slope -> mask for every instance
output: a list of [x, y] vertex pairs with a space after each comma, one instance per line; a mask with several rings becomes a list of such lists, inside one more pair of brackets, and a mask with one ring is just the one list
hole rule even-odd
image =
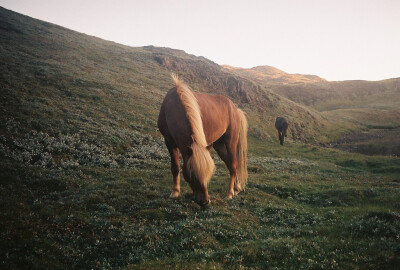
[[[196, 57], [177, 50], [151, 47], [133, 48], [75, 32], [62, 27], [37, 20], [0, 8], [0, 24], [1, 60], [0, 69], [1, 135], [2, 153], [9, 158], [29, 164], [48, 164], [45, 166], [71, 166], [84, 165], [123, 166], [145, 162], [146, 158], [165, 158], [166, 154], [162, 139], [156, 128], [156, 121], [160, 104], [166, 92], [172, 85], [170, 75], [172, 71], [177, 73], [197, 91], [226, 95], [231, 98], [248, 113], [251, 135], [261, 138], [268, 138], [275, 133], [273, 125], [275, 117], [279, 115], [286, 115], [292, 123], [291, 135], [295, 139], [315, 141], [320, 138], [324, 140], [324, 132], [330, 123], [316, 112], [280, 96], [246, 79], [230, 73], [214, 63], [202, 57]], [[36, 154], [34, 153], [47, 147], [46, 151]]]
[[320, 111], [332, 110], [346, 108], [357, 108], [361, 107], [380, 108], [400, 108], [400, 103], [398, 99], [400, 92], [400, 78], [379, 81], [359, 81], [324, 82], [309, 84], [299, 84], [294, 86], [285, 85], [275, 86], [274, 91], [290, 99], [312, 107]]
[[263, 66], [247, 69], [224, 66], [224, 68], [234, 73], [254, 81], [258, 84], [262, 86], [270, 89], [274, 92], [295, 102], [317, 110], [330, 120], [336, 122], [338, 121], [354, 130], [371, 126], [386, 126], [390, 128], [396, 127], [400, 125], [400, 119], [398, 116], [400, 113], [400, 78], [396, 78], [379, 81], [363, 81], [359, 80], [347, 81], [327, 81], [317, 76], [312, 75], [290, 74], [270, 66]]
[[277, 116], [286, 116], [291, 123], [291, 136], [295, 139], [306, 141], [324, 140], [326, 135], [326, 130], [332, 127], [333, 124], [314, 110], [276, 94], [267, 87], [258, 84], [257, 81], [241, 76], [226, 69], [202, 57], [182, 57], [182, 52], [170, 49], [149, 46], [145, 48], [152, 52], [155, 60], [159, 63], [161, 67], [179, 74], [197, 91], [228, 96], [246, 111], [249, 117], [250, 123], [250, 131], [252, 135], [265, 139], [275, 135], [274, 122]]

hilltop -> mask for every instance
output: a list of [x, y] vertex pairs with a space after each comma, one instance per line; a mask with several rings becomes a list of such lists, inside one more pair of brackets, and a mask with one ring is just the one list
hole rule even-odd
[[223, 67], [231, 72], [250, 79], [262, 84], [266, 82], [270, 84], [276, 84], [283, 85], [292, 84], [307, 83], [326, 82], [326, 80], [315, 75], [294, 74], [290, 74], [271, 66], [259, 66], [248, 69], [235, 67], [224, 65]]

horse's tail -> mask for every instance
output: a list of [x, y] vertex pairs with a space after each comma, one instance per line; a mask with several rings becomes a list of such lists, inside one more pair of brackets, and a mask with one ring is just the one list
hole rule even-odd
[[237, 178], [240, 185], [243, 190], [244, 190], [247, 183], [248, 176], [247, 167], [247, 137], [248, 125], [245, 114], [242, 110], [238, 109], [241, 123], [239, 135], [239, 140], [237, 150], [237, 160], [238, 164], [237, 171]]
[[192, 136], [193, 142], [191, 146], [192, 153], [187, 162], [188, 170], [190, 174], [195, 176], [200, 181], [202, 185], [207, 186], [208, 183], [214, 171], [215, 167], [213, 160], [207, 148], [207, 143], [204, 132], [200, 109], [196, 98], [193, 93], [186, 84], [184, 84], [175, 74], [171, 74], [177, 90], [177, 93], [185, 110], [193, 132]]

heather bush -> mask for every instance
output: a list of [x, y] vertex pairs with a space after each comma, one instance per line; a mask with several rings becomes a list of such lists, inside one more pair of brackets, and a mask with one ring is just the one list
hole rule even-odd
[[[110, 167], [128, 167], [137, 165], [148, 160], [164, 160], [168, 158], [168, 152], [163, 143], [160, 139], [154, 139], [150, 136], [142, 134], [135, 130], [117, 129], [116, 130], [104, 132], [104, 136], [109, 138], [112, 137], [116, 138], [114, 142], [122, 143], [126, 140], [132, 143], [121, 153], [115, 153], [120, 151], [113, 151], [118, 145], [107, 144], [102, 140], [96, 140], [96, 134], [92, 137], [88, 137], [82, 133], [69, 134], [65, 135], [60, 133], [56, 136], [52, 136], [44, 132], [33, 130], [21, 136], [6, 137], [2, 135], [0, 137], [0, 154], [11, 159], [27, 165], [32, 166], [51, 168], [74, 169], [79, 166]], [[19, 123], [12, 119], [6, 123], [8, 131], [18, 130]]]

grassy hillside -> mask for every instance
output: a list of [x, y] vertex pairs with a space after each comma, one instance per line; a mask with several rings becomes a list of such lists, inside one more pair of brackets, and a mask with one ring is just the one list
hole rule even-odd
[[[75, 32], [0, 8], [0, 269], [148, 269], [303, 269], [398, 269], [400, 265], [398, 240], [400, 236], [400, 161], [398, 157], [360, 155], [320, 147], [308, 143], [326, 141], [355, 126], [353, 120], [345, 120], [345, 111], [334, 121], [324, 114], [273, 92], [271, 87], [253, 79], [228, 70], [202, 57], [197, 57], [178, 50], [152, 47], [132, 48]], [[156, 126], [158, 111], [164, 95], [172, 85], [170, 72], [176, 72], [197, 91], [228, 96], [247, 113], [250, 125], [249, 150], [249, 182], [247, 190], [232, 200], [225, 199], [228, 186], [228, 172], [215, 153], [217, 169], [209, 187], [212, 204], [204, 210], [193, 202], [189, 186], [182, 180], [182, 196], [174, 201], [168, 198], [172, 183], [168, 153]], [[287, 116], [291, 124], [288, 142], [282, 148], [275, 135], [273, 121], [278, 114]]]
[[369, 107], [373, 108], [400, 109], [400, 102], [398, 98], [400, 94], [400, 78], [391, 79], [380, 81], [341, 81], [331, 82], [314, 75], [290, 74], [270, 66], [261, 66], [248, 69], [224, 66], [225, 69], [241, 76], [255, 81], [259, 84], [272, 89], [276, 93], [296, 102], [312, 107], [320, 111], [327, 111], [339, 109], [359, 108]]
[[252, 138], [250, 144], [252, 148], [249, 158], [250, 181], [245, 193], [229, 201], [225, 199], [229, 175], [221, 162], [217, 160], [217, 170], [210, 184], [211, 206], [205, 210], [200, 208], [193, 202], [189, 186], [183, 181], [181, 198], [172, 201], [168, 197], [171, 186], [168, 161], [149, 160], [144, 164], [127, 168], [104, 168], [97, 166], [80, 166], [75, 169], [47, 169], [40, 167], [27, 168], [19, 164], [2, 163], [1, 178], [1, 265], [5, 268], [55, 268], [60, 269], [83, 268], [106, 269], [121, 267], [125, 269], [194, 269], [241, 269], [245, 268], [314, 269], [397, 269], [400, 264], [398, 240], [400, 230], [399, 177], [400, 159], [385, 157], [371, 157], [297, 144], [285, 147]]
[[280, 95], [290, 100], [316, 110], [333, 125], [327, 125], [324, 131], [328, 135], [325, 144], [348, 151], [370, 154], [400, 155], [400, 136], [398, 136], [398, 127], [400, 127], [400, 78], [374, 82], [366, 81], [354, 81], [332, 82], [326, 81], [316, 76], [295, 74], [289, 74], [272, 67], [264, 66], [246, 69], [224, 66], [224, 68], [234, 73], [254, 81]]
[[287, 97], [290, 99], [313, 107], [319, 111], [327, 111], [339, 109], [356, 108], [364, 107], [375, 108], [400, 109], [400, 103], [397, 98], [400, 93], [400, 78], [374, 82], [364, 81], [323, 82], [312, 84], [290, 85], [274, 87], [274, 91]]
[[[238, 77], [212, 62], [201, 57], [196, 57], [177, 50], [150, 47], [132, 48], [74, 32], [64, 28], [18, 15], [2, 8], [1, 25], [1, 82], [3, 108], [14, 108], [1, 114], [3, 126], [11, 119], [18, 122], [27, 131], [34, 129], [54, 135], [61, 126], [64, 134], [76, 133], [78, 125], [81, 132], [95, 134], [114, 125], [127, 131], [131, 125], [135, 125], [137, 130], [143, 129], [143, 133], [153, 136], [159, 106], [165, 93], [172, 86], [170, 72], [176, 72], [197, 91], [227, 95], [254, 118], [259, 120], [252, 125], [251, 132], [264, 137], [275, 136], [274, 121], [278, 115], [286, 115], [292, 123], [292, 135], [294, 139], [309, 140], [324, 139], [326, 127], [330, 124], [326, 119], [313, 110], [294, 103], [245, 78]], [[112, 139], [118, 147], [118, 134], [97, 138], [101, 142]], [[96, 121], [97, 131], [84, 124], [89, 121]], [[302, 125], [306, 118], [309, 122], [307, 126]], [[36, 114], [32, 122], [32, 110]], [[52, 118], [47, 118], [50, 113]], [[56, 130], [52, 130], [56, 124]]]

